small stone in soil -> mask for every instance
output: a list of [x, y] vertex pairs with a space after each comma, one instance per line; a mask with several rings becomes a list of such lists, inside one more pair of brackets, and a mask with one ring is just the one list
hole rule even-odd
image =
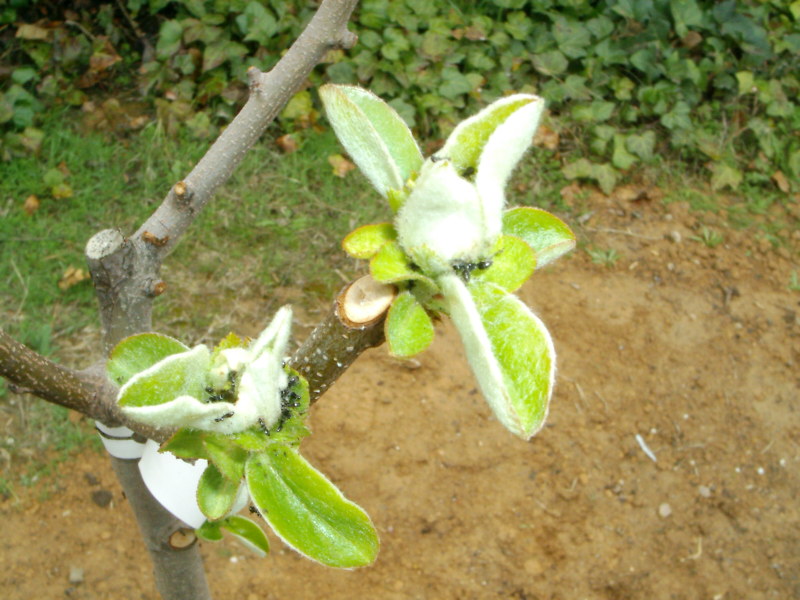
[[93, 486], [99, 484], [99, 479], [93, 474], [89, 472], [85, 472], [84, 475], [86, 481], [89, 485]]
[[84, 569], [78, 567], [72, 566], [69, 573], [69, 583], [74, 584], [78, 584], [84, 582]]
[[92, 492], [91, 496], [92, 500], [97, 506], [105, 508], [111, 503], [113, 497], [111, 492], [107, 490], [101, 489]]
[[665, 518], [669, 517], [672, 513], [672, 509], [668, 503], [662, 503], [658, 509], [658, 513], [660, 517]]

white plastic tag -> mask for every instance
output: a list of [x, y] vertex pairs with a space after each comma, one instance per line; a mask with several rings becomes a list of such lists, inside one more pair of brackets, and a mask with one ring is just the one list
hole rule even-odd
[[95, 421], [95, 425], [103, 444], [107, 451], [113, 456], [120, 459], [137, 459], [141, 457], [144, 450], [145, 444], [132, 439], [133, 431], [125, 426], [115, 427], [110, 427], [105, 425], [99, 421]]

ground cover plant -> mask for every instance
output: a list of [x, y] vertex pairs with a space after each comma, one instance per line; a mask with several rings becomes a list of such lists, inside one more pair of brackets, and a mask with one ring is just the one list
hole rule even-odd
[[[326, 80], [364, 85], [387, 100], [426, 139], [446, 136], [461, 116], [510, 89], [541, 94], [558, 119], [564, 173], [569, 177], [594, 180], [607, 192], [624, 176], [673, 155], [708, 172], [714, 189], [788, 190], [800, 173], [800, 148], [797, 136], [797, 71], [800, 52], [800, 11], [795, 3], [744, 1], [562, 2], [550, 0], [500, 0], [496, 2], [440, 2], [371, 0], [360, 5], [354, 17], [354, 30], [361, 42], [355, 53], [331, 52], [310, 78], [314, 86]], [[128, 0], [124, 3], [92, 3], [81, 9], [64, 9], [35, 2], [17, 2], [3, 11], [10, 69], [3, 81], [0, 122], [4, 124], [6, 157], [38, 148], [44, 135], [37, 121], [38, 108], [63, 103], [79, 106], [93, 93], [121, 85], [137, 85], [141, 94], [110, 98], [103, 106], [104, 125], [124, 129], [142, 123], [142, 105], [156, 108], [162, 121], [174, 129], [180, 122], [201, 133], [228, 121], [246, 96], [247, 67], [272, 68], [288, 41], [298, 34], [314, 8], [307, 3], [283, 0], [218, 3]], [[292, 102], [282, 119], [304, 127], [319, 119], [320, 107], [307, 92]]]

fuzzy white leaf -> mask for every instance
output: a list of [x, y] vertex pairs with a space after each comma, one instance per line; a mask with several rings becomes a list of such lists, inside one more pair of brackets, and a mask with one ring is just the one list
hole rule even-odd
[[398, 214], [396, 224], [399, 242], [405, 251], [428, 273], [433, 274], [449, 271], [453, 260], [473, 258], [487, 252], [500, 232], [502, 225], [502, 213], [486, 213], [475, 186], [457, 173], [450, 161], [445, 160], [436, 162], [426, 161], [411, 193]]
[[[503, 211], [505, 200], [503, 190], [511, 173], [525, 152], [531, 144], [544, 108], [544, 101], [540, 98], [531, 95], [531, 102], [520, 107], [496, 128], [489, 138], [480, 154], [476, 172], [475, 183], [488, 211]], [[511, 96], [512, 100], [518, 96]]]
[[456, 274], [447, 274], [437, 280], [445, 297], [450, 315], [460, 334], [468, 360], [485, 398], [499, 421], [513, 433], [528, 440], [543, 426], [547, 414], [555, 376], [555, 351], [549, 333], [543, 323], [517, 298], [492, 284], [474, 282], [469, 289]]
[[391, 189], [400, 190], [413, 171], [422, 164], [422, 156], [408, 127], [391, 107], [373, 93], [358, 87], [328, 84], [320, 88], [320, 95], [325, 106], [327, 115], [339, 139], [355, 163], [382, 196], [386, 197]]
[[[170, 401], [157, 405], [120, 407], [123, 413], [135, 420], [154, 427], [165, 428], [187, 427], [209, 431], [217, 431], [223, 433], [232, 433], [246, 428], [255, 423], [257, 416], [249, 420], [244, 411], [236, 411], [237, 406], [228, 402], [219, 402], [207, 403], [191, 396], [180, 396]], [[214, 420], [234, 411], [234, 416], [218, 422]]]
[[[122, 411], [134, 419], [155, 427], [185, 427], [228, 434], [238, 432], [253, 426], [261, 419], [266, 427], [270, 427], [279, 419], [281, 411], [280, 391], [287, 385], [288, 379], [283, 368], [283, 359], [290, 333], [292, 313], [290, 307], [282, 307], [270, 324], [248, 348], [229, 348], [221, 351], [210, 366], [210, 351], [202, 345], [184, 353], [172, 355], [133, 377], [121, 388], [119, 396]], [[229, 373], [237, 373], [239, 380], [236, 402], [218, 401], [206, 401], [206, 388], [209, 383], [218, 390], [230, 384]]]

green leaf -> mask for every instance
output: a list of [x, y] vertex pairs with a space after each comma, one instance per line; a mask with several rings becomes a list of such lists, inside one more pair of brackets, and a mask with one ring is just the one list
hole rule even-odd
[[425, 350], [433, 340], [434, 334], [433, 324], [427, 312], [410, 291], [403, 291], [396, 297], [391, 306], [385, 322], [385, 334], [390, 353], [397, 357], [411, 357]]
[[413, 279], [421, 279], [431, 281], [427, 277], [420, 272], [413, 269], [407, 257], [397, 242], [392, 241], [384, 244], [380, 249], [372, 258], [370, 262], [370, 273], [375, 280], [384, 283], [393, 283]]
[[526, 16], [524, 12], [518, 11], [508, 14], [507, 20], [504, 24], [504, 28], [515, 40], [526, 40], [529, 36], [534, 24], [530, 17]]
[[558, 17], [554, 21], [552, 32], [560, 51], [569, 58], [577, 59], [586, 56], [587, 50], [591, 43], [591, 35], [589, 30], [580, 22]]
[[536, 266], [536, 258], [533, 248], [520, 238], [509, 235], [504, 235], [498, 241], [498, 247], [493, 257], [491, 266], [487, 269], [475, 271], [474, 275], [475, 279], [484, 282], [490, 282], [510, 292], [516, 291], [532, 274]]
[[505, 212], [503, 216], [503, 232], [508, 235], [515, 236], [525, 241], [534, 250], [536, 261], [536, 267], [540, 268], [555, 260], [575, 247], [575, 235], [563, 221], [554, 215], [541, 209], [529, 207], [518, 207]]
[[242, 12], [235, 19], [237, 25], [245, 36], [243, 41], [256, 41], [262, 46], [268, 46], [271, 39], [278, 31], [278, 24], [271, 12], [260, 3], [255, 0], [251, 0]]
[[533, 64], [537, 71], [547, 76], [551, 76], [558, 75], [566, 71], [569, 63], [566, 57], [558, 49], [534, 55], [532, 59]]
[[378, 536], [367, 514], [359, 507], [345, 498], [337, 487], [315, 469], [297, 452], [289, 447], [277, 445], [260, 454], [252, 455], [246, 466], [246, 478], [252, 500], [272, 529], [289, 545], [302, 554], [325, 565], [342, 568], [350, 568], [368, 565], [375, 560], [379, 547]]
[[314, 111], [313, 101], [309, 90], [302, 90], [294, 95], [289, 101], [279, 115], [281, 118], [291, 120], [304, 118], [308, 118]]
[[626, 139], [624, 135], [620, 134], [615, 134], [613, 139], [614, 141], [612, 160], [612, 164], [619, 169], [626, 170], [636, 163], [637, 157], [628, 152], [626, 145]]
[[615, 103], [597, 100], [587, 104], [580, 104], [575, 106], [572, 110], [572, 116], [579, 121], [588, 123], [597, 122], [597, 123], [607, 121], [612, 115], [615, 107]]
[[248, 452], [224, 436], [207, 436], [204, 443], [209, 459], [226, 478], [233, 481], [239, 481], [243, 476], [244, 466], [248, 456]]
[[735, 191], [739, 186], [743, 179], [743, 175], [740, 170], [724, 162], [716, 162], [711, 167], [712, 174], [711, 181], [712, 190], [717, 191], [727, 187]]
[[673, 130], [679, 129], [690, 130], [693, 126], [691, 118], [691, 108], [685, 101], [677, 101], [673, 107], [672, 110], [662, 116], [661, 121], [666, 128]]
[[656, 135], [654, 131], [650, 130], [639, 134], [631, 134], [626, 137], [625, 143], [628, 150], [642, 160], [646, 162], [652, 159], [655, 147]]
[[555, 365], [555, 353], [549, 333], [543, 323], [515, 296], [492, 284], [475, 280], [467, 287], [456, 274], [440, 277], [439, 282], [447, 301], [450, 315], [462, 339], [468, 361], [483, 393], [498, 420], [510, 431], [526, 440], [541, 429], [546, 418], [554, 381]]
[[695, 28], [703, 26], [705, 21], [703, 11], [696, 0], [670, 0], [670, 7], [675, 25], [675, 30], [679, 37], [683, 37], [687, 34], [690, 28]]
[[204, 73], [217, 67], [232, 59], [242, 57], [246, 55], [248, 51], [246, 46], [229, 40], [224, 40], [208, 44], [205, 48], [203, 52], [202, 72]]
[[265, 435], [262, 431], [251, 428], [228, 436], [231, 440], [244, 450], [251, 452], [260, 452], [265, 450], [272, 443], [269, 437]]
[[450, 100], [455, 100], [461, 96], [472, 91], [473, 86], [469, 79], [457, 69], [453, 68], [444, 68], [441, 74], [441, 83], [438, 88], [438, 91], [441, 96]]
[[181, 37], [183, 33], [183, 29], [179, 21], [175, 20], [167, 20], [162, 23], [159, 31], [158, 40], [156, 44], [156, 55], [160, 60], [165, 61], [170, 57], [178, 53], [181, 43]]
[[339, 139], [354, 161], [379, 192], [385, 197], [390, 189], [401, 189], [413, 172], [419, 169], [423, 161], [421, 153], [408, 127], [395, 110], [371, 92], [354, 86], [326, 84], [320, 88], [320, 96], [325, 106], [328, 117]]
[[220, 522], [220, 526], [228, 531], [233, 535], [241, 542], [260, 556], [265, 556], [269, 551], [269, 542], [267, 537], [263, 530], [258, 524], [247, 518], [237, 515], [232, 515]]
[[167, 336], [155, 333], [142, 333], [124, 339], [113, 348], [106, 366], [108, 378], [118, 385], [123, 385], [134, 375], [150, 367], [168, 356], [189, 350], [189, 348], [177, 340]]
[[181, 396], [190, 396], [194, 398], [202, 398], [205, 394], [206, 377], [210, 366], [210, 353], [205, 346], [200, 345], [191, 350], [168, 356], [153, 366], [129, 379], [121, 389], [118, 404], [124, 407], [139, 407], [159, 405], [173, 400]]
[[204, 471], [198, 483], [197, 500], [199, 508], [209, 520], [216, 521], [226, 516], [230, 511], [238, 493], [241, 481], [237, 480], [233, 481], [225, 477], [213, 464], [209, 464]]
[[223, 536], [221, 530], [221, 526], [222, 522], [218, 521], [214, 522], [206, 520], [200, 527], [195, 530], [196, 535], [201, 539], [211, 542], [220, 541]]
[[346, 236], [342, 243], [343, 248], [351, 257], [359, 259], [370, 259], [377, 253], [384, 244], [396, 240], [397, 236], [394, 226], [390, 223], [380, 223], [378, 224], [365, 225], [356, 229]]
[[[480, 178], [496, 179], [499, 185], [504, 185], [511, 171], [530, 144], [530, 140], [538, 124], [544, 104], [540, 97], [524, 94], [516, 94], [499, 99], [471, 117], [459, 123], [448, 138], [444, 146], [438, 153], [438, 157], [450, 159], [457, 171], [461, 172], [467, 168], [479, 169], [477, 182], [480, 187]], [[504, 153], [500, 162], [495, 152], [485, 160], [486, 150], [490, 147], [498, 153]], [[497, 148], [498, 142], [502, 142], [502, 148]]]
[[610, 164], [599, 164], [593, 163], [587, 159], [581, 158], [574, 162], [569, 164], [562, 168], [563, 175], [568, 179], [586, 178], [595, 180], [605, 194], [610, 194], [613, 190], [616, 184], [618, 174]]
[[212, 433], [186, 428], [181, 428], [159, 447], [161, 452], [169, 452], [180, 458], [189, 459], [208, 459], [209, 457], [204, 441], [207, 437], [217, 435]]

